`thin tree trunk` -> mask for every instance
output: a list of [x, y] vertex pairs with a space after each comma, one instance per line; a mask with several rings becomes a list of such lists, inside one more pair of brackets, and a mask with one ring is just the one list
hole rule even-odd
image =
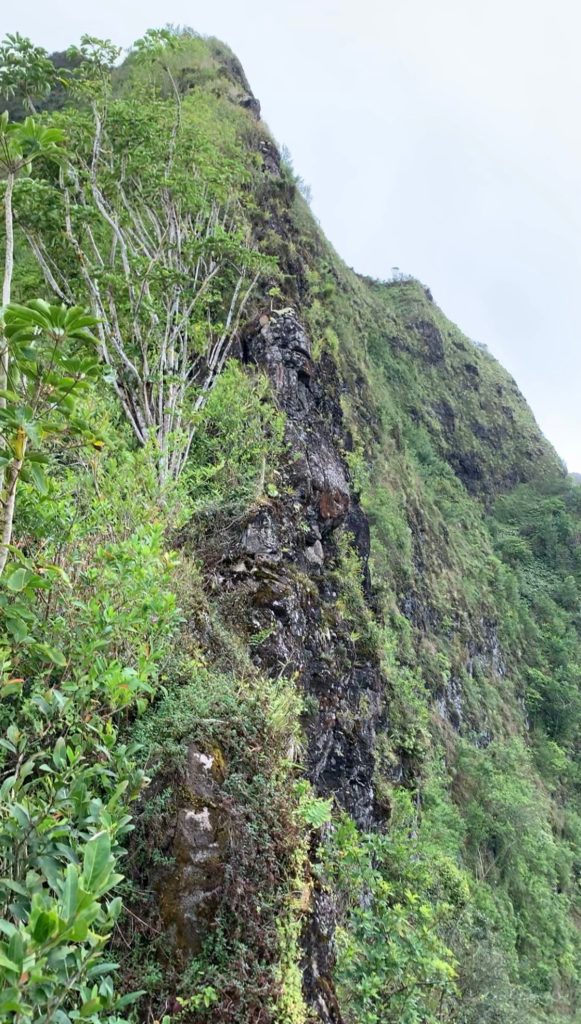
[[[11, 170], [7, 175], [4, 201], [5, 215], [5, 250], [4, 273], [2, 292], [2, 307], [5, 308], [10, 302], [14, 260], [14, 231], [12, 202], [15, 178], [14, 174]], [[6, 338], [2, 337], [0, 358], [0, 389], [6, 389], [8, 381], [9, 355]], [[0, 395], [0, 409], [6, 408], [6, 399]]]
[[[4, 309], [10, 303], [14, 260], [14, 233], [12, 200], [15, 180], [15, 175], [13, 171], [9, 171], [7, 177], [4, 201], [5, 217], [5, 250], [4, 273], [2, 291], [2, 308]], [[8, 344], [6, 336], [0, 325], [0, 390], [7, 390], [8, 382], [9, 360]], [[0, 494], [4, 488], [6, 469], [0, 467]], [[0, 409], [5, 409], [7, 404], [6, 398], [0, 394]], [[5, 556], [0, 569], [0, 576], [6, 560]], [[4, 548], [0, 548], [0, 555], [4, 555]]]
[[9, 548], [12, 537], [15, 503], [17, 486], [25, 455], [27, 440], [24, 431], [20, 429], [17, 438], [17, 454], [11, 463], [7, 471], [5, 491], [2, 498], [1, 523], [0, 558], [0, 578], [4, 571], [8, 557]]

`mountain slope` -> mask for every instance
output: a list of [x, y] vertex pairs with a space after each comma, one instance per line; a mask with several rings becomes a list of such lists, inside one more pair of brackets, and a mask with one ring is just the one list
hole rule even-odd
[[[77, 721], [111, 720], [133, 766], [151, 779], [146, 789], [132, 782], [132, 832], [88, 811], [77, 826], [83, 843], [100, 824], [116, 838], [124, 911], [110, 938], [121, 992], [141, 991], [132, 1011], [136, 1020], [264, 1022], [537, 1022], [577, 1020], [581, 976], [578, 893], [581, 829], [579, 785], [581, 498], [509, 375], [446, 318], [417, 280], [371, 281], [349, 270], [327, 242], [263, 122], [243, 71], [226, 46], [193, 34], [147, 36], [119, 69], [94, 63], [61, 110], [41, 115], [63, 131], [69, 154], [65, 171], [47, 160], [16, 188], [16, 298], [72, 299], [93, 309], [105, 373], [84, 404], [100, 438], [97, 453], [50, 442], [51, 488], [40, 497], [25, 480], [19, 492], [15, 537], [19, 553], [67, 569], [72, 590], [57, 586], [28, 641], [6, 630], [16, 675], [68, 694], [77, 658], [85, 680], [97, 663], [100, 675]], [[48, 748], [54, 735], [32, 727], [37, 711], [9, 689], [4, 718]], [[111, 699], [122, 664], [139, 700]], [[108, 990], [84, 1017], [107, 1021], [116, 1007]], [[123, 798], [98, 781], [94, 796], [110, 809]], [[89, 1002], [88, 992], [56, 996], [67, 1012]], [[5, 920], [28, 928], [30, 911], [8, 909]], [[66, 653], [47, 669], [38, 643]], [[3, 748], [6, 776], [21, 764], [10, 746]], [[53, 866], [81, 855], [53, 850]], [[21, 863], [3, 872], [22, 885]], [[105, 764], [104, 739], [94, 761]]]

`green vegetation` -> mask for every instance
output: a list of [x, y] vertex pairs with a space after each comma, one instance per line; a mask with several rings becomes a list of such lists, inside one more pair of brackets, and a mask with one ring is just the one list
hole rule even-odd
[[[347, 374], [365, 375], [368, 391], [352, 388], [343, 407], [353, 440], [348, 462], [371, 523], [372, 580], [384, 627], [374, 639], [389, 686], [389, 729], [377, 745], [376, 788], [391, 816], [386, 835], [356, 835], [351, 824], [347, 849], [340, 827], [328, 846], [329, 878], [338, 877], [347, 894], [337, 974], [349, 1020], [446, 1020], [467, 1022], [577, 1019], [579, 967], [577, 852], [578, 820], [579, 494], [538, 434], [518, 393], [492, 360], [447, 323], [417, 283], [371, 284], [369, 295], [356, 280], [346, 301], [344, 285], [317, 315], [316, 330], [331, 322], [347, 355]], [[488, 430], [474, 432], [472, 397], [458, 394], [459, 359], [476, 368], [479, 378], [473, 401]], [[402, 789], [390, 780], [403, 763], [415, 813], [401, 824]], [[367, 353], [356, 346], [357, 329], [369, 340]], [[400, 993], [394, 979], [409, 970]], [[378, 911], [377, 886], [387, 901]], [[403, 948], [389, 937], [402, 933]], [[359, 579], [352, 567], [350, 588]]]
[[[287, 158], [280, 161], [237, 60], [223, 44], [180, 28], [148, 32], [119, 65], [114, 45], [88, 37], [58, 61], [16, 35], [3, 43], [0, 91], [12, 115], [0, 121], [3, 287], [0, 338], [0, 1017], [11, 1024], [162, 1022], [166, 1024], [307, 1024], [316, 1003], [306, 978], [313, 919], [324, 896], [334, 911], [319, 953], [331, 972], [315, 998], [337, 998], [347, 1024], [574, 1024], [580, 1014], [579, 872], [581, 868], [581, 493], [543, 437], [510, 376], [447, 321], [420, 282], [365, 280], [347, 270], [322, 236]], [[247, 341], [289, 305], [296, 309], [312, 340], [312, 360], [299, 371], [284, 414], [276, 401], [279, 368], [256, 365]], [[318, 496], [305, 493], [299, 465], [322, 458], [331, 437], [349, 478], [353, 511], [364, 513], [370, 526], [369, 578], [362, 560], [366, 531], [340, 514], [315, 521]], [[344, 796], [341, 760], [362, 738], [370, 744], [364, 785], [373, 788], [373, 809], [363, 826]], [[188, 822], [208, 823], [208, 859], [178, 845]], [[378, 708], [356, 688], [358, 673], [381, 677]], [[331, 783], [312, 769], [317, 757], [334, 765]], [[302, 418], [301, 387], [322, 419]], [[328, 750], [318, 751], [313, 723], [327, 730]], [[314, 665], [316, 688], [303, 682]]]

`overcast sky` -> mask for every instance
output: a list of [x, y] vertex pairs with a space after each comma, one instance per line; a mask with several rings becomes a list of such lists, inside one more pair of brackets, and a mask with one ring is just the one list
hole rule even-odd
[[429, 285], [439, 306], [473, 339], [485, 343], [517, 379], [544, 431], [572, 470], [581, 470], [581, 327], [578, 306], [581, 278], [581, 5], [575, 0], [365, 0], [136, 0], [28, 0], [7, 4], [0, 14], [0, 33], [19, 31], [50, 50], [63, 49], [87, 31], [127, 46], [147, 29], [172, 21], [224, 39], [240, 57], [273, 135], [290, 149], [296, 169], [312, 187], [314, 212], [341, 256], [357, 270], [383, 279], [395, 265]]

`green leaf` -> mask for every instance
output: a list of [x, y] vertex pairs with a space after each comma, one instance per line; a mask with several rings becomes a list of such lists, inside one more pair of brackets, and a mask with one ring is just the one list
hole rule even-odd
[[85, 919], [80, 919], [75, 921], [73, 926], [69, 932], [67, 933], [72, 941], [79, 942], [84, 942], [88, 936], [88, 923]]
[[42, 466], [35, 462], [29, 462], [28, 469], [30, 476], [38, 492], [43, 495], [46, 495], [48, 491], [48, 480], [45, 472]]
[[58, 923], [58, 919], [55, 911], [42, 911], [38, 916], [34, 924], [32, 931], [32, 936], [37, 943], [42, 944], [55, 930]]
[[76, 912], [78, 903], [78, 872], [75, 864], [68, 864], [66, 872], [65, 885], [63, 890], [62, 901], [63, 915], [67, 923], [72, 921]]
[[109, 835], [105, 830], [94, 836], [86, 845], [83, 863], [82, 885], [90, 892], [97, 892], [110, 875], [112, 865], [111, 848], [111, 843]]
[[28, 829], [30, 826], [30, 816], [27, 810], [19, 804], [13, 804], [10, 809], [13, 816], [23, 828]]
[[141, 990], [129, 993], [128, 993], [120, 998], [116, 1004], [117, 1009], [121, 1009], [131, 1005], [137, 1001], [141, 996], [146, 994], [146, 990]]
[[36, 646], [37, 651], [47, 660], [59, 667], [66, 667], [67, 663], [67, 659], [61, 651], [45, 643], [37, 644]]
[[15, 1013], [19, 1013], [23, 1008], [23, 1006], [18, 993], [16, 989], [12, 988], [0, 995], [0, 1011], [2, 1014]]
[[123, 908], [123, 905], [121, 897], [117, 896], [110, 902], [107, 909], [108, 911], [109, 918], [113, 921], [117, 920], [119, 917]]
[[56, 1024], [72, 1024], [71, 1019], [62, 1009], [56, 1009], [52, 1015], [52, 1021]]
[[23, 684], [20, 680], [15, 682], [10, 682], [3, 684], [0, 688], [0, 697], [3, 698], [14, 695], [21, 692]]
[[21, 884], [11, 879], [4, 878], [0, 880], [0, 888], [6, 888], [24, 897], [28, 898], [30, 894], [26, 888]]
[[105, 961], [96, 964], [89, 968], [87, 975], [88, 979], [91, 980], [114, 972], [118, 969], [119, 964], [115, 962], [105, 962]]
[[24, 568], [17, 568], [9, 577], [4, 580], [4, 585], [14, 592], [19, 592], [23, 590], [31, 576], [33, 575], [30, 571]]
[[91, 999], [82, 1006], [80, 1013], [81, 1018], [85, 1018], [91, 1016], [102, 1008], [102, 1000], [98, 997]]
[[1, 951], [0, 953], [0, 967], [4, 967], [5, 969], [15, 973], [20, 974], [20, 967], [12, 961], [7, 958]]
[[53, 752], [53, 762], [57, 768], [65, 768], [67, 763], [66, 752], [66, 744], [63, 737], [59, 737], [56, 742]]

